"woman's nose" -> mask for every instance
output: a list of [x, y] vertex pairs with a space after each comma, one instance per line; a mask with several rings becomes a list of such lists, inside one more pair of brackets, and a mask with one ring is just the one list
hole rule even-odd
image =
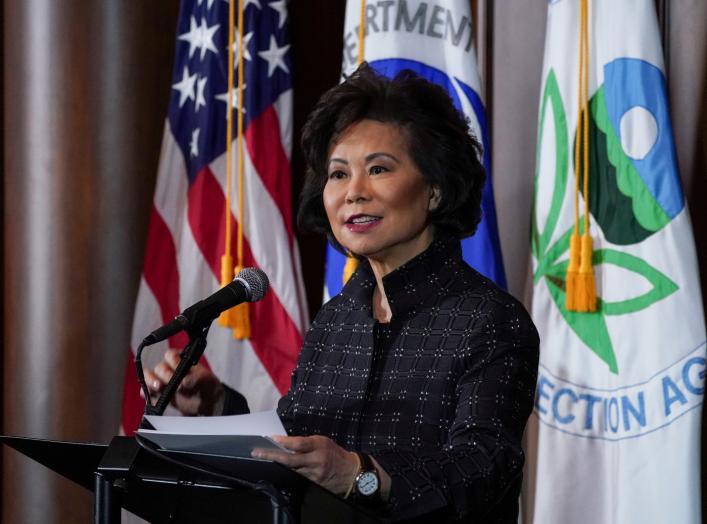
[[346, 203], [353, 203], [370, 199], [370, 189], [368, 184], [369, 180], [365, 173], [353, 173], [347, 185], [346, 198]]

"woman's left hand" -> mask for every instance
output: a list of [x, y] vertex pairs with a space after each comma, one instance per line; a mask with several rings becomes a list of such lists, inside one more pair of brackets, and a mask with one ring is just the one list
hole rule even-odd
[[315, 435], [306, 437], [292, 437], [280, 436], [272, 437], [279, 445], [294, 452], [290, 453], [274, 450], [256, 449], [252, 452], [252, 457], [274, 461], [287, 466], [337, 495], [345, 495], [349, 490], [359, 469], [359, 462], [357, 456], [353, 453], [345, 450], [328, 437]]

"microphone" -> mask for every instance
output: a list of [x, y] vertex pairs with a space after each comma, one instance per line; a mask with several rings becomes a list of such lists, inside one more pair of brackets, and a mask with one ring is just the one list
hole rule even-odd
[[257, 268], [244, 268], [236, 276], [233, 281], [208, 297], [187, 308], [173, 320], [152, 332], [143, 341], [144, 346], [152, 345], [191, 327], [203, 325], [212, 321], [224, 311], [244, 302], [256, 302], [263, 298], [269, 287], [269, 281], [267, 275], [261, 270]]

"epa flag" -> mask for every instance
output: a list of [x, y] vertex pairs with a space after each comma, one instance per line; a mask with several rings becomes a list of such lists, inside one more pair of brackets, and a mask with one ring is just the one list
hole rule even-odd
[[[593, 250], [591, 254], [598, 298], [596, 313], [567, 311], [565, 276], [568, 265], [569, 238], [574, 226], [574, 145], [578, 132], [578, 76], [580, 0], [557, 0], [549, 3], [540, 106], [532, 243], [534, 287], [532, 314], [541, 335], [540, 365], [534, 413], [528, 425], [529, 458], [525, 490], [525, 523], [591, 523], [700, 522], [700, 427], [705, 375], [705, 329], [694, 241], [677, 168], [655, 8], [653, 0], [593, 0], [588, 3], [588, 204]], [[580, 203], [587, 196], [581, 184]]]
[[[487, 176], [482, 199], [482, 220], [474, 236], [463, 240], [462, 248], [465, 261], [505, 289], [506, 283], [499, 241], [491, 178], [489, 140], [484, 106], [480, 94], [481, 84], [472, 43], [472, 22], [468, 2], [456, 0], [402, 0], [394, 2], [366, 2], [364, 22], [364, 58], [374, 69], [391, 78], [404, 69], [409, 69], [446, 89], [456, 107], [468, 117], [473, 133], [483, 145], [484, 155], [483, 161]], [[348, 0], [344, 33], [343, 73], [350, 74], [357, 66], [362, 0]], [[325, 300], [341, 291], [345, 257], [328, 245], [325, 290]]]
[[[143, 409], [132, 362], [134, 350], [144, 336], [220, 286], [220, 260], [224, 250], [226, 216], [231, 222], [234, 233], [240, 225], [244, 231], [243, 253], [245, 266], [258, 266], [268, 274], [271, 287], [265, 298], [251, 307], [251, 339], [234, 341], [231, 330], [214, 323], [210, 330], [205, 361], [223, 382], [244, 393], [252, 410], [271, 409], [286, 390], [307, 322], [298, 252], [292, 223], [290, 158], [292, 130], [292, 77], [286, 1], [246, 0], [244, 11], [243, 45], [244, 89], [243, 93], [244, 143], [243, 225], [237, 223], [239, 198], [236, 190], [232, 193], [231, 208], [226, 213], [226, 154], [229, 3], [222, 0], [182, 0], [177, 30], [176, 52], [169, 106], [149, 229], [144, 266], [136, 307], [124, 391], [122, 430], [129, 434], [135, 429]], [[161, 358], [167, 343], [146, 350], [145, 364], [152, 366]], [[169, 340], [169, 346], [182, 348], [186, 341], [184, 333]], [[236, 253], [236, 234], [232, 235], [232, 253]], [[232, 108], [242, 106], [233, 94]]]

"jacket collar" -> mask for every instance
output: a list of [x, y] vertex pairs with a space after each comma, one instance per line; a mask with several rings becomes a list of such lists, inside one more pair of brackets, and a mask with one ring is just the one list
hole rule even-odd
[[[433, 301], [446, 292], [450, 278], [454, 276], [456, 268], [461, 261], [461, 244], [457, 238], [449, 236], [438, 236], [426, 250], [390, 273], [383, 278], [383, 286], [391, 308], [393, 320], [405, 319], [415, 315], [418, 309]], [[357, 269], [342, 290], [341, 295], [352, 300], [362, 309], [371, 312], [372, 296], [376, 283], [371, 267], [367, 260], [361, 260]]]

